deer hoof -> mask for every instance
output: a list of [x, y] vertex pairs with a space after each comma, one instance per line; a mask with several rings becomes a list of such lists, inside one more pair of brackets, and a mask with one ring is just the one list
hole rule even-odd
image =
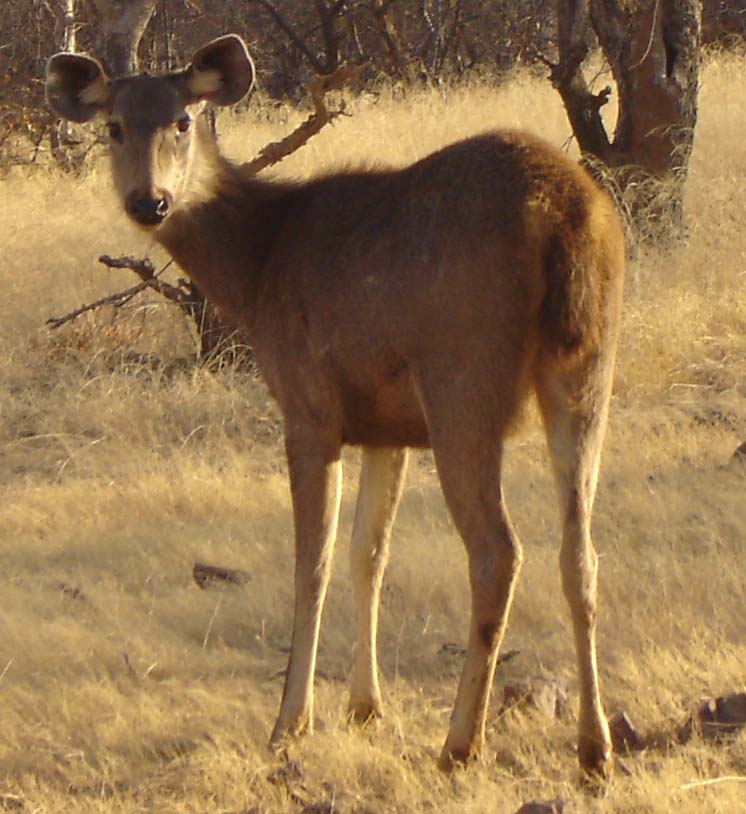
[[356, 724], [363, 725], [377, 719], [383, 718], [384, 714], [382, 708], [381, 703], [373, 700], [361, 700], [355, 701], [351, 700], [348, 707], [348, 721]]
[[272, 751], [277, 752], [281, 752], [288, 742], [306, 734], [311, 734], [313, 730], [312, 722], [306, 716], [294, 722], [289, 724], [285, 722], [278, 720], [274, 728], [269, 741], [269, 746]]
[[449, 774], [459, 767], [464, 768], [476, 759], [477, 753], [472, 749], [468, 748], [456, 748], [445, 745], [441, 753], [438, 762], [438, 768], [444, 773]]
[[593, 783], [598, 782], [602, 783], [609, 779], [612, 767], [612, 751], [610, 742], [597, 739], [586, 736], [581, 736], [578, 745], [578, 757], [580, 765], [587, 780]]

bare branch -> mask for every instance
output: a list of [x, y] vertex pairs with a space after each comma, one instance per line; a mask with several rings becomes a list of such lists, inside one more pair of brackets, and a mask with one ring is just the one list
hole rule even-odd
[[343, 86], [346, 81], [360, 70], [360, 66], [341, 66], [333, 75], [315, 77], [310, 88], [315, 111], [291, 133], [280, 141], [267, 144], [254, 159], [241, 166], [248, 174], [256, 174], [264, 169], [277, 163], [304, 145], [327, 124], [344, 113], [343, 109], [330, 111], [326, 104], [326, 94]]
[[101, 263], [109, 268], [114, 268], [119, 269], [126, 268], [133, 271], [144, 281], [148, 281], [156, 277], [155, 268], [151, 261], [147, 258], [138, 260], [130, 256], [121, 256], [117, 258], [113, 258], [108, 255], [102, 255], [98, 258]]
[[154, 290], [167, 300], [175, 304], [195, 323], [200, 342], [202, 356], [209, 355], [236, 334], [235, 330], [224, 325], [213, 307], [205, 298], [199, 289], [189, 280], [180, 279], [175, 286], [157, 278], [174, 262], [170, 261], [155, 275], [153, 266], [149, 259], [138, 260], [128, 256], [113, 258], [103, 254], [98, 260], [110, 268], [126, 268], [135, 272], [143, 281], [144, 286]]
[[170, 260], [158, 273], [149, 259], [138, 260], [128, 256], [113, 258], [103, 254], [98, 261], [110, 268], [126, 268], [135, 272], [141, 278], [141, 283], [124, 290], [107, 296], [88, 304], [85, 304], [61, 317], [51, 317], [45, 321], [52, 329], [56, 329], [86, 313], [107, 305], [119, 308], [131, 301], [136, 295], [147, 289], [152, 289], [170, 301], [178, 305], [192, 316], [193, 301], [189, 292], [160, 280], [159, 276], [174, 262]]
[[452, 11], [451, 19], [451, 23], [443, 39], [439, 69], [442, 71], [448, 56], [449, 52], [453, 51], [455, 57], [458, 49], [458, 42], [461, 31], [462, 21], [462, 0], [456, 0], [455, 7]]
[[120, 307], [128, 302], [136, 295], [147, 288], [151, 287], [151, 282], [148, 281], [100, 299], [89, 304], [85, 304], [61, 317], [50, 317], [44, 322], [54, 330], [69, 322], [74, 320], [83, 314], [107, 305], [111, 305], [114, 307]]

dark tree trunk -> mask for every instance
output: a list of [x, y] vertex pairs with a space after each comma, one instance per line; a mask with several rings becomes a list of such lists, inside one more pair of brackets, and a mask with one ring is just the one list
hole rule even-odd
[[[686, 177], [696, 123], [699, 81], [701, 0], [639, 0], [630, 3], [619, 0], [559, 0], [559, 63], [552, 68], [552, 80], [561, 95], [581, 151], [615, 169], [634, 223], [641, 231], [661, 237], [681, 229], [683, 185]], [[589, 29], [594, 32], [610, 66], [617, 87], [619, 112], [613, 139], [606, 133], [600, 111], [612, 90], [608, 88], [592, 94], [581, 69], [589, 50]]]
[[404, 49], [395, 22], [389, 13], [393, 0], [372, 0], [370, 10], [377, 25], [384, 43], [394, 74], [400, 78], [405, 75], [407, 59], [404, 53]]

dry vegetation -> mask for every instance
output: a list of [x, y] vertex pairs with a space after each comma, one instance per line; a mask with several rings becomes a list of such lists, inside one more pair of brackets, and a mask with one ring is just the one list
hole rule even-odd
[[[101, 252], [161, 255], [118, 214], [100, 161], [80, 181], [47, 174], [12, 174], [0, 182], [3, 292], [0, 302], [0, 445], [2, 588], [0, 615], [0, 808], [25, 812], [297, 812], [488, 812], [507, 814], [528, 798], [572, 798], [578, 812], [742, 812], [746, 784], [737, 780], [688, 787], [692, 781], [746, 775], [746, 733], [715, 746], [698, 739], [678, 746], [669, 737], [699, 696], [746, 689], [746, 465], [731, 458], [746, 435], [746, 204], [742, 106], [735, 90], [746, 80], [746, 61], [713, 55], [704, 74], [701, 116], [688, 191], [690, 243], [674, 255], [641, 254], [630, 270], [620, 365], [595, 521], [595, 538], [602, 557], [600, 635], [601, 671], [610, 713], [623, 707], [658, 745], [625, 761], [602, 799], [583, 793], [577, 784], [573, 723], [492, 708], [486, 759], [469, 770], [446, 778], [435, 769], [460, 666], [458, 654], [439, 652], [443, 643], [463, 641], [468, 620], [463, 550], [449, 521], [428, 455], [418, 456], [409, 476], [385, 587], [381, 641], [387, 718], [363, 731], [346, 726], [343, 711], [353, 629], [346, 557], [358, 456], [349, 451], [339, 550], [320, 647], [316, 735], [291, 746], [288, 765], [265, 748], [278, 705], [290, 623], [292, 542], [288, 495], [277, 418], [260, 383], [245, 374], [175, 364], [194, 349], [177, 311], [153, 300], [120, 313], [99, 313], [59, 332], [47, 333], [43, 320], [132, 281], [125, 272], [104, 271], [95, 260]], [[497, 93], [485, 86], [404, 96], [392, 91], [351, 102], [352, 118], [342, 119], [283, 165], [280, 172], [305, 176], [343, 161], [405, 163], [446, 142], [495, 124], [529, 127], [561, 145], [569, 132], [557, 98], [545, 82], [521, 75]], [[504, 680], [545, 672], [575, 682], [569, 617], [559, 590], [557, 518], [539, 426], [531, 416], [511, 445], [506, 492], [527, 556], [506, 645], [522, 651], [499, 675], [496, 697]], [[229, 154], [246, 159], [285, 129], [296, 114], [262, 109], [247, 118], [220, 120]], [[250, 571], [250, 584], [199, 591], [190, 578], [195, 559]], [[160, 367], [126, 360], [129, 350], [158, 354]]]

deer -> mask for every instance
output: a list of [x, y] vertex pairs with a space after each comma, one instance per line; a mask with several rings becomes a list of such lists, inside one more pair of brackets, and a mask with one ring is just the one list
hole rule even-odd
[[611, 741], [601, 696], [596, 647], [597, 559], [590, 527], [609, 406], [620, 323], [625, 257], [623, 230], [613, 201], [577, 162], [529, 132], [499, 129], [454, 143], [404, 168], [344, 169], [301, 181], [257, 177], [222, 155], [204, 114], [208, 106], [233, 106], [253, 88], [256, 70], [243, 40], [229, 33], [198, 49], [185, 69], [155, 76], [143, 74], [111, 78], [94, 57], [60, 52], [48, 61], [45, 90], [52, 109], [73, 122], [106, 121], [114, 189], [129, 219], [154, 236], [227, 319], [249, 336], [258, 367], [282, 416], [294, 525], [294, 602], [291, 649], [279, 713], [269, 743], [276, 749], [313, 728], [314, 676], [321, 619], [329, 579], [340, 505], [342, 447], [363, 449], [350, 555], [358, 637], [350, 679], [348, 718], [362, 723], [383, 713], [376, 646], [380, 592], [410, 449], [431, 449], [448, 510], [467, 551], [471, 604], [466, 654], [439, 766], [446, 771], [477, 758], [483, 748], [489, 696], [523, 554], [505, 504], [501, 479], [504, 444], [528, 399], [535, 395], [545, 432], [562, 520], [560, 555], [561, 583], [572, 617], [579, 684], [578, 760], [587, 775], [606, 777], [611, 765]]

